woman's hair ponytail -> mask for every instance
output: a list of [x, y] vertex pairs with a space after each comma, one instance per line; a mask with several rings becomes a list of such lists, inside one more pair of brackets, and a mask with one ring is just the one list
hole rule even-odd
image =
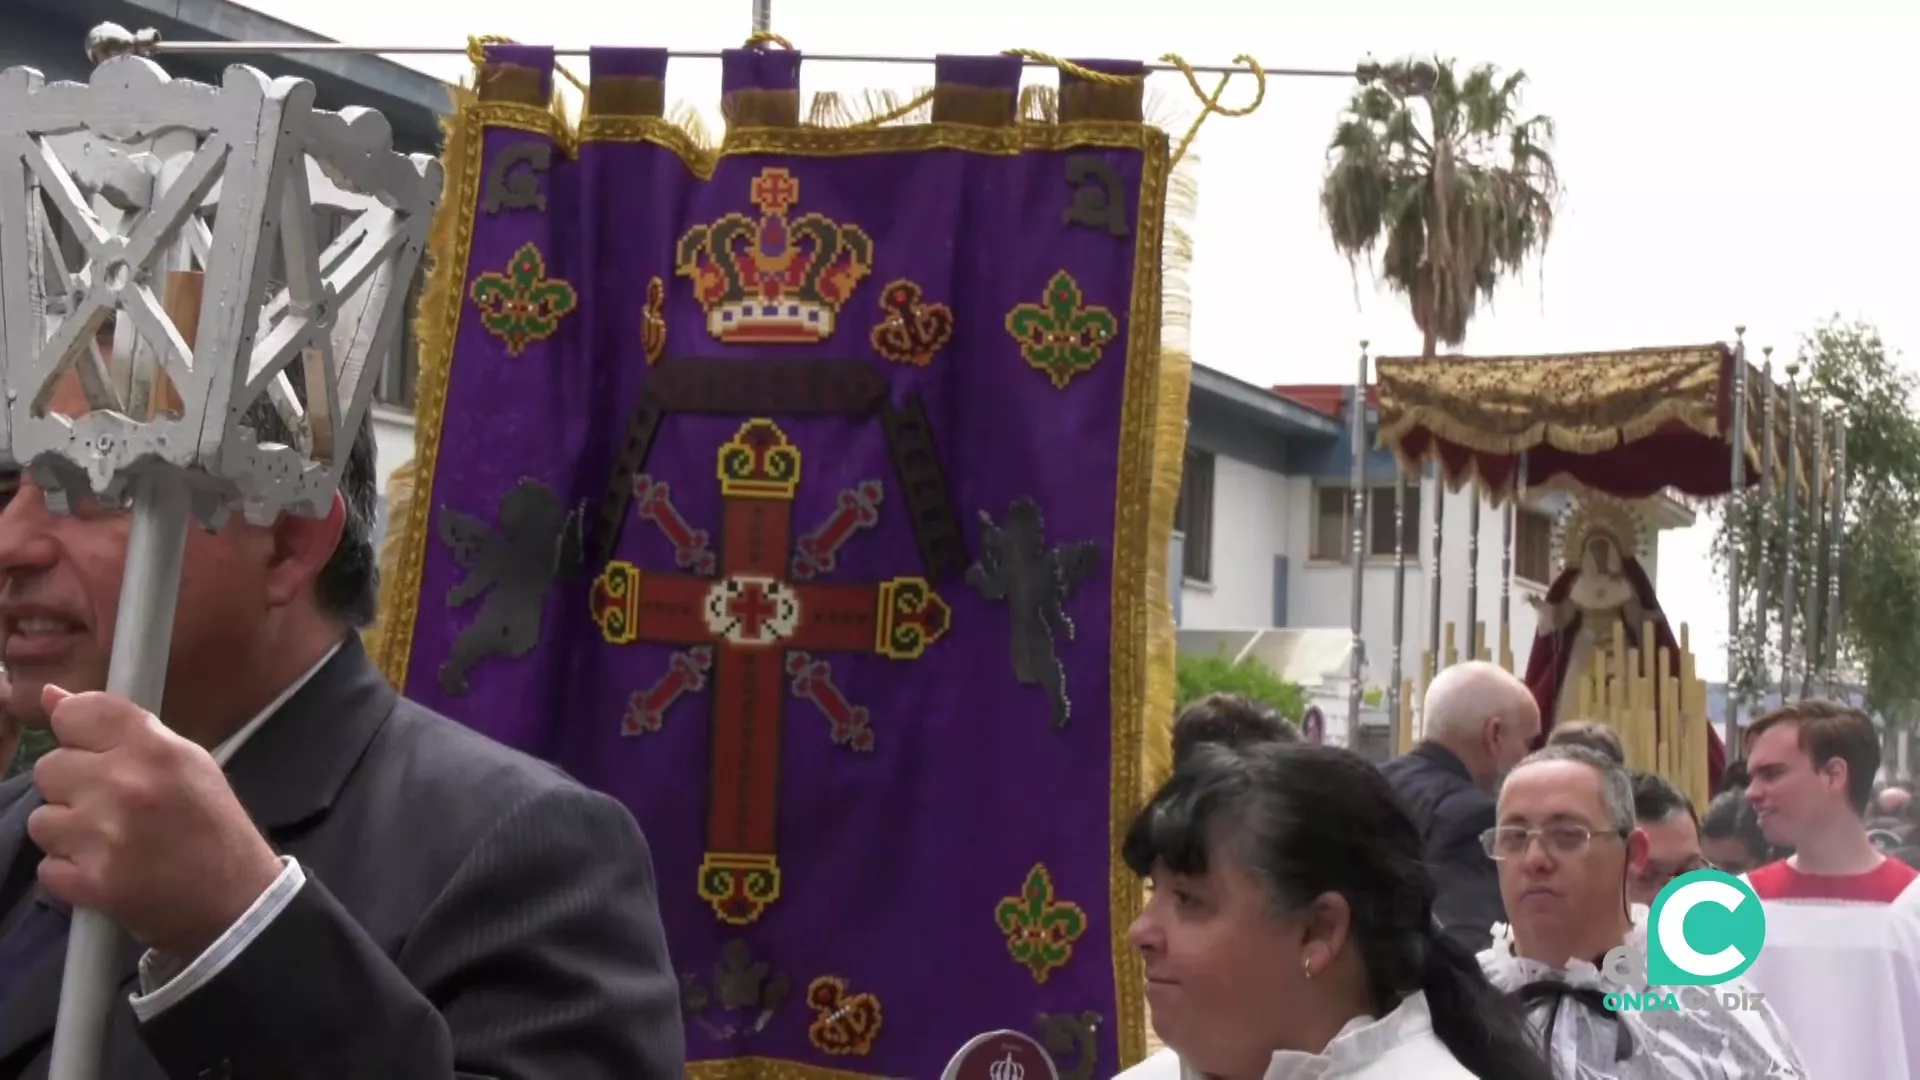
[[1424, 935], [1424, 961], [1421, 980], [1435, 1034], [1463, 1067], [1484, 1080], [1555, 1080], [1523, 1012], [1487, 980], [1476, 958], [1431, 924]]

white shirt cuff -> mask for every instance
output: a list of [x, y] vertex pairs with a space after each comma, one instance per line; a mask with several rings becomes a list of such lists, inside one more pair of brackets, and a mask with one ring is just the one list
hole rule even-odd
[[302, 869], [292, 857], [282, 856], [280, 874], [268, 888], [216, 942], [189, 963], [182, 964], [178, 958], [150, 950], [139, 961], [140, 992], [130, 996], [130, 1004], [141, 1023], [151, 1021], [221, 973], [254, 940], [266, 930], [304, 886], [306, 879]]

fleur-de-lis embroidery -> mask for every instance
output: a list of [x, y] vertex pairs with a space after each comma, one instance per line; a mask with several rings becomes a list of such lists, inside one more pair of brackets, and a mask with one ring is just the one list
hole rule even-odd
[[644, 355], [649, 366], [658, 362], [666, 349], [667, 327], [664, 311], [665, 300], [664, 283], [661, 277], [655, 276], [649, 282], [641, 318], [641, 333]]
[[505, 273], [487, 272], [475, 277], [469, 293], [480, 313], [481, 324], [490, 334], [501, 339], [511, 357], [520, 357], [531, 342], [547, 339], [557, 332], [564, 317], [578, 307], [578, 295], [567, 281], [548, 277], [545, 259], [535, 244], [526, 244], [517, 251]]
[[1045, 983], [1052, 972], [1071, 960], [1074, 944], [1086, 930], [1086, 913], [1075, 903], [1057, 900], [1051, 874], [1043, 864], [1035, 864], [1026, 878], [1020, 895], [1003, 898], [996, 909], [996, 924], [1006, 937], [1010, 956], [1031, 972], [1037, 983]]
[[1018, 304], [1005, 318], [1006, 329], [1018, 342], [1026, 363], [1047, 375], [1055, 387], [1064, 389], [1075, 376], [1091, 371], [1101, 358], [1105, 347], [1118, 335], [1118, 323], [1111, 311], [1103, 307], [1086, 305], [1082, 288], [1073, 276], [1063, 270], [1054, 275], [1048, 285], [1043, 304]]

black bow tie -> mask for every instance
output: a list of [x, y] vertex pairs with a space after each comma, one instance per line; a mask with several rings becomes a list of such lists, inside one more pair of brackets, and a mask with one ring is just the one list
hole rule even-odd
[[1544, 1038], [1546, 1044], [1551, 1045], [1554, 1023], [1558, 1015], [1558, 1006], [1561, 999], [1570, 998], [1595, 1013], [1613, 1022], [1617, 1031], [1615, 1055], [1616, 1062], [1625, 1062], [1633, 1056], [1635, 1044], [1632, 1034], [1619, 1015], [1605, 1006], [1605, 993], [1595, 988], [1574, 986], [1558, 979], [1541, 979], [1522, 985], [1513, 995], [1523, 1008], [1529, 1010], [1543, 1004], [1551, 1007]]

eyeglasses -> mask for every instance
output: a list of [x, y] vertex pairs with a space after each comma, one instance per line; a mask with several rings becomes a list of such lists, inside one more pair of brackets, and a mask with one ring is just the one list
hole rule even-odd
[[1567, 822], [1532, 829], [1518, 826], [1501, 826], [1484, 831], [1480, 837], [1482, 847], [1490, 858], [1497, 860], [1524, 858], [1537, 837], [1549, 852], [1557, 856], [1574, 857], [1584, 853], [1596, 837], [1625, 837], [1622, 833], [1596, 831], [1582, 824]]

